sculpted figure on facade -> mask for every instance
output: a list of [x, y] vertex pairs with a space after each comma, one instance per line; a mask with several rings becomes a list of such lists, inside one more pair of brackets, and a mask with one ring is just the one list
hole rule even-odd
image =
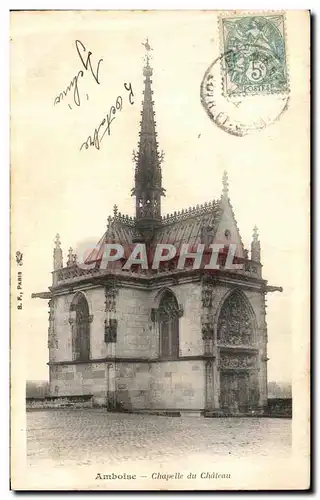
[[252, 345], [253, 341], [253, 328], [252, 319], [249, 314], [247, 305], [239, 293], [235, 292], [231, 296], [227, 298], [223, 305], [219, 316], [217, 333], [218, 343], [224, 345]]

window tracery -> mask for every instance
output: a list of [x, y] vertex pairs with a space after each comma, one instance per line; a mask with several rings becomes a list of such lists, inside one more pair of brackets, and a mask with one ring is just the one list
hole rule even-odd
[[172, 292], [166, 291], [161, 300], [158, 311], [158, 318], [160, 330], [160, 357], [178, 358], [179, 354], [179, 318], [181, 315], [181, 311], [175, 297]]
[[89, 308], [88, 303], [84, 295], [81, 293], [76, 295], [71, 305], [70, 310], [75, 313], [74, 321], [71, 322], [72, 328], [72, 356], [73, 360], [86, 361], [90, 359], [90, 323], [92, 318], [89, 314]]

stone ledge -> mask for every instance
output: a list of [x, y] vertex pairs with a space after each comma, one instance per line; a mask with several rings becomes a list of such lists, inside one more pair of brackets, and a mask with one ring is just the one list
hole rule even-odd
[[26, 409], [47, 409], [80, 408], [92, 408], [93, 404], [93, 395], [82, 395], [77, 396], [50, 396], [43, 398], [26, 398]]

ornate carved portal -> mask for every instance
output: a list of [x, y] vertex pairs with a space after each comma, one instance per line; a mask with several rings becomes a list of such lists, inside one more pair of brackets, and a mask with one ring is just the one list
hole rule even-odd
[[247, 300], [240, 292], [234, 292], [225, 301], [223, 305], [218, 319], [217, 332], [217, 343], [219, 354], [218, 370], [220, 381], [220, 396], [219, 400], [221, 409], [229, 413], [247, 412], [256, 408], [259, 406], [258, 358], [258, 352], [255, 339], [254, 322], [253, 314], [249, 307]]
[[246, 370], [239, 372], [232, 370], [228, 371], [220, 371], [220, 409], [233, 413], [242, 412], [246, 412], [258, 407], [259, 403], [259, 390], [258, 385], [257, 372]]

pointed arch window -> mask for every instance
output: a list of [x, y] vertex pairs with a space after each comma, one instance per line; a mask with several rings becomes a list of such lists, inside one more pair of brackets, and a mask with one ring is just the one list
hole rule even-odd
[[174, 359], [179, 357], [179, 315], [180, 317], [179, 307], [176, 298], [172, 292], [166, 291], [161, 300], [159, 305], [158, 316], [160, 335], [160, 356], [164, 358], [169, 358]]
[[89, 308], [88, 303], [84, 295], [81, 293], [76, 295], [72, 303], [71, 307], [71, 311], [75, 312], [75, 315], [73, 323], [72, 342], [73, 359], [80, 361], [88, 361], [90, 358], [90, 323], [92, 318], [89, 314]]
[[254, 342], [254, 334], [253, 319], [247, 303], [247, 299], [240, 292], [234, 292], [225, 301], [222, 306], [218, 321], [217, 336], [218, 343], [224, 345], [252, 345]]

